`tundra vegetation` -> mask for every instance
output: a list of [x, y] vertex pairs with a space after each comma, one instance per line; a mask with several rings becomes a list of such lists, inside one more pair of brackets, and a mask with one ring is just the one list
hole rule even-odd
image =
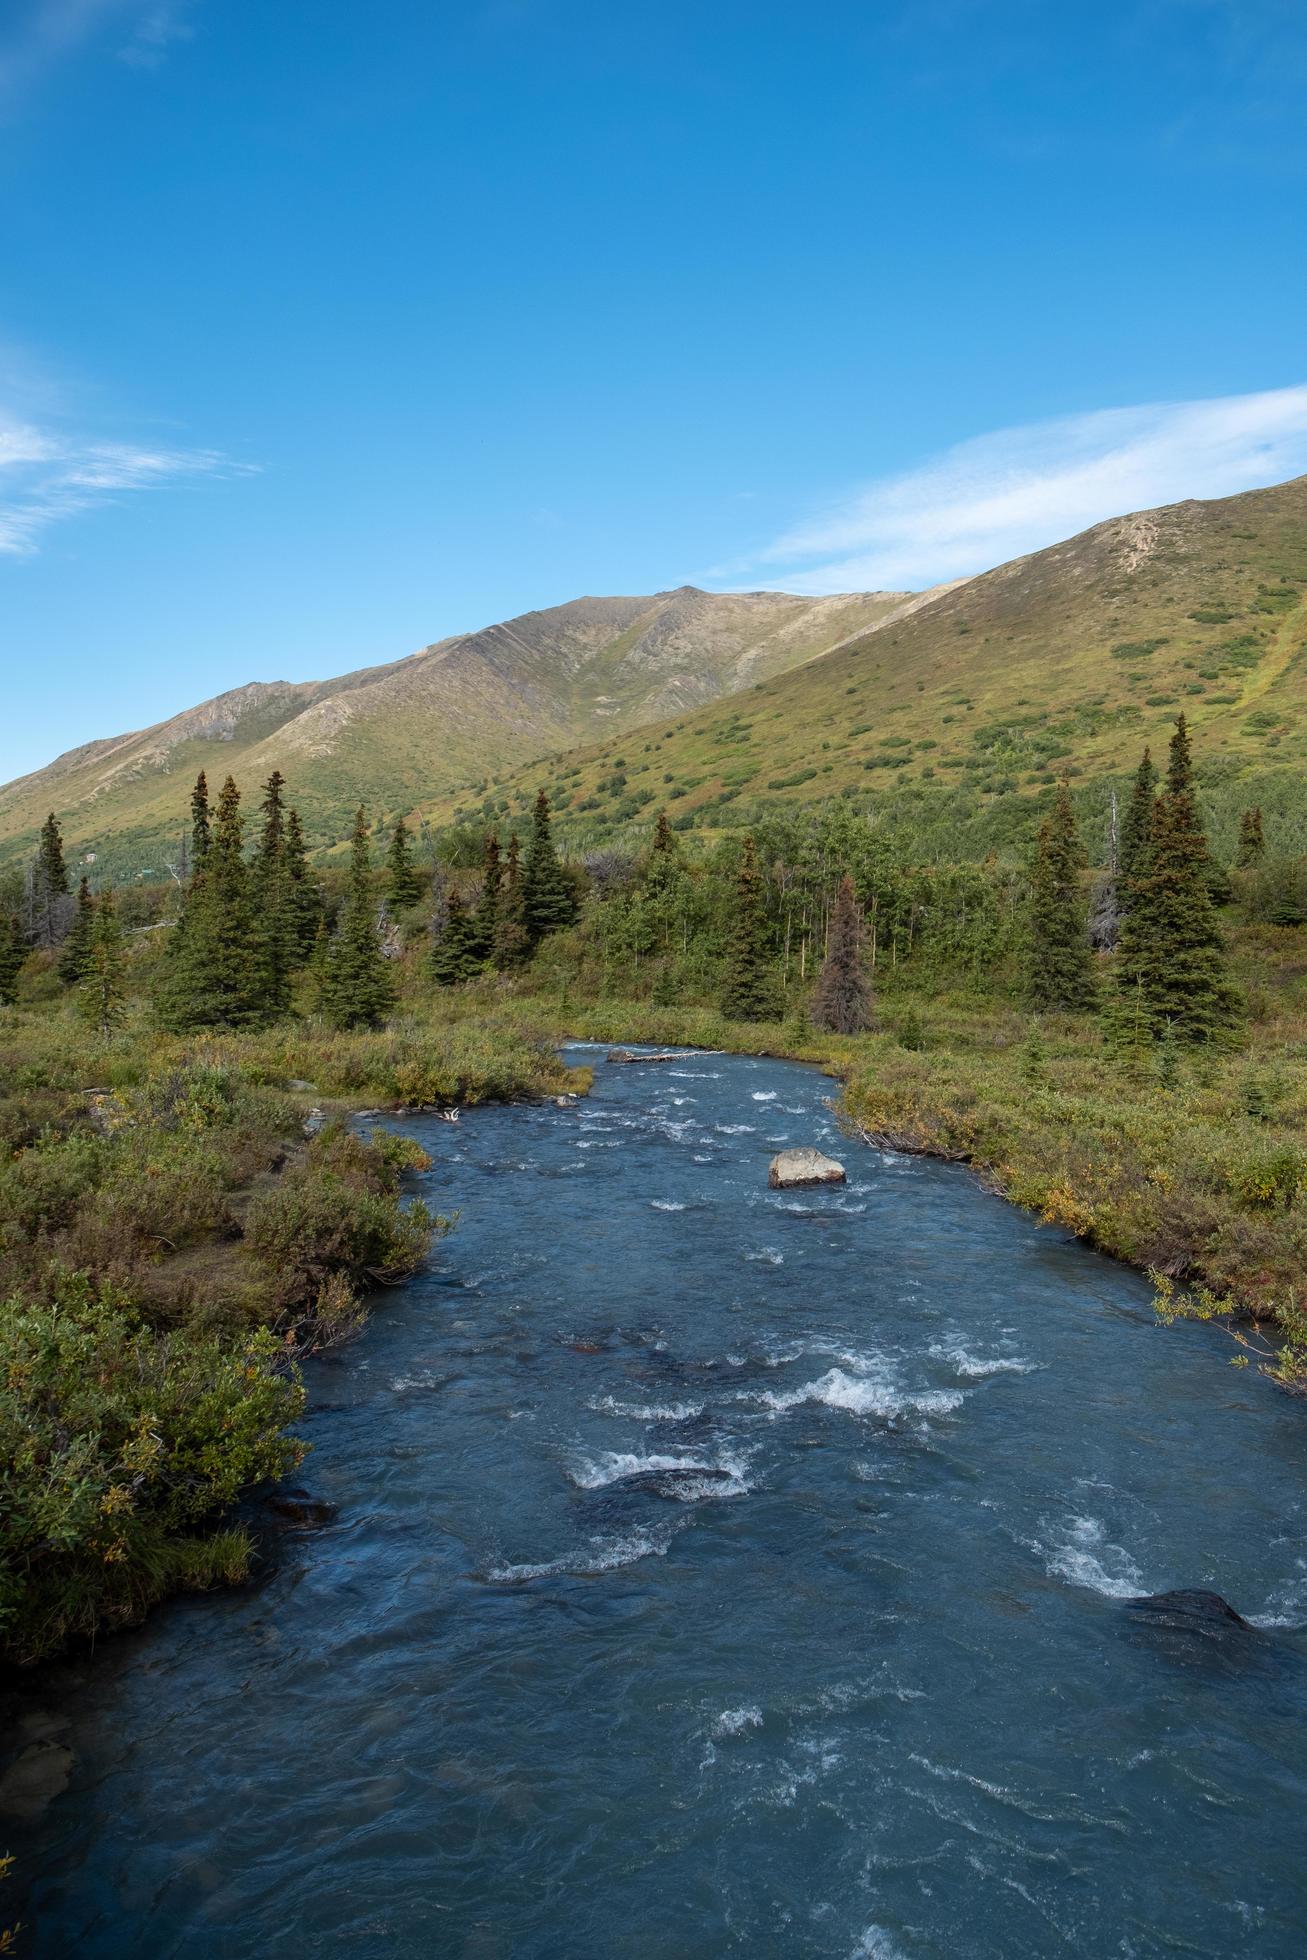
[[1046, 1220], [1157, 1275], [1162, 1310], [1225, 1319], [1249, 1358], [1290, 1389], [1307, 1387], [1307, 930], [1307, 864], [1282, 842], [1268, 809], [1252, 805], [1218, 850], [1182, 714], [1161, 777], [1145, 756], [1132, 780], [1053, 784], [1005, 849], [949, 857], [884, 806], [779, 801], [743, 830], [685, 832], [654, 810], [645, 826], [586, 852], [557, 827], [544, 790], [524, 815], [431, 832], [393, 811], [355, 813], [350, 837], [312, 857], [279, 772], [260, 787], [250, 836], [237, 783], [194, 785], [182, 875], [117, 885], [65, 862], [57, 813], [43, 825], [32, 862], [0, 889], [0, 1643], [20, 1661], [136, 1617], [166, 1591], [240, 1577], [253, 1552], [237, 1499], [298, 1464], [299, 1360], [358, 1326], [370, 1288], [411, 1273], [444, 1223], [402, 1187], [427, 1159], [401, 1139], [344, 1122], [363, 1105], [448, 1105], [585, 1088], [554, 1052], [563, 1035], [781, 1053], [821, 1063], [843, 1078], [843, 1119], [866, 1137], [963, 1161]]

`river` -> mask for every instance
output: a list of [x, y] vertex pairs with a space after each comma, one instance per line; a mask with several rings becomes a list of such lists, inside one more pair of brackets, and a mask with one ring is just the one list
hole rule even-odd
[[[26, 1951], [40, 1960], [190, 1955], [239, 1960], [346, 1952], [363, 1960], [697, 1960], [716, 1955], [1023, 1960], [1023, 1956], [1297, 1956], [1307, 1949], [1307, 1553], [1302, 1534], [1307, 1412], [1232, 1358], [1219, 1330], [1156, 1325], [1144, 1280], [992, 1197], [960, 1168], [883, 1155], [838, 1137], [818, 1072], [777, 1061], [695, 1054], [668, 1064], [618, 1068], [590, 1050], [595, 1093], [575, 1107], [490, 1108], [403, 1123], [435, 1156], [422, 1193], [460, 1221], [413, 1284], [385, 1295], [361, 1339], [308, 1369], [310, 1458], [300, 1480], [340, 1509], [333, 1526], [281, 1536], [274, 1570], [260, 1587], [181, 1601], [37, 1685], [70, 1721], [74, 1779], [37, 1824], [7, 1833], [28, 1885]], [[1125, 1602], [1170, 1587], [1214, 1587], [1258, 1627], [1206, 1633], [1153, 1624]], [[765, 1186], [768, 1155], [800, 1141], [832, 1149], [850, 1168], [845, 1188], [777, 1195]]]

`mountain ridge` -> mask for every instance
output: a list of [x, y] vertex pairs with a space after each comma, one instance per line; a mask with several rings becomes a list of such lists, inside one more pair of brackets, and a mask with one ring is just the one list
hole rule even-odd
[[70, 846], [147, 853], [179, 830], [181, 814], [172, 781], [176, 774], [233, 770], [249, 791], [277, 766], [290, 778], [307, 823], [321, 842], [336, 834], [353, 802], [401, 810], [475, 778], [488, 766], [518, 765], [601, 734], [692, 709], [771, 675], [930, 601], [931, 593], [840, 594], [818, 599], [771, 592], [717, 594], [685, 585], [652, 595], [589, 595], [435, 641], [405, 657], [324, 680], [246, 682], [140, 730], [83, 743], [0, 788], [0, 854], [28, 848], [48, 808], [59, 812]]

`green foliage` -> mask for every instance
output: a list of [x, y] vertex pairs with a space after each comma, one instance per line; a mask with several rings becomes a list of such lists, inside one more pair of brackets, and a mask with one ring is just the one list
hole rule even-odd
[[120, 1026], [125, 1016], [125, 959], [120, 928], [112, 889], [105, 889], [95, 907], [89, 947], [85, 957], [78, 990], [78, 1004], [83, 1021], [104, 1039]]
[[350, 882], [345, 909], [327, 953], [321, 991], [321, 1010], [337, 1028], [376, 1027], [394, 1005], [395, 992], [378, 936], [375, 903], [371, 888], [368, 838], [365, 811], [360, 807], [355, 816], [351, 854]]
[[403, 911], [418, 903], [423, 888], [412, 858], [411, 840], [404, 819], [396, 818], [386, 859], [387, 886], [390, 903], [398, 911]]
[[826, 955], [812, 1000], [811, 1019], [816, 1029], [846, 1035], [860, 1033], [871, 1025], [872, 999], [864, 965], [865, 924], [850, 875], [846, 873], [839, 885], [830, 924]]
[[240, 793], [229, 775], [221, 791], [212, 842], [201, 867], [193, 874], [176, 928], [172, 932], [158, 993], [158, 1012], [165, 1027], [178, 1032], [202, 1028], [237, 1028], [257, 1026], [268, 1018], [264, 946], [257, 919], [248, 869], [243, 858]]
[[202, 1585], [241, 1575], [248, 1551], [238, 1536], [208, 1529], [244, 1486], [286, 1473], [299, 1459], [303, 1448], [283, 1433], [303, 1405], [300, 1385], [271, 1336], [259, 1331], [232, 1346], [178, 1333], [159, 1338], [140, 1321], [127, 1299], [73, 1276], [47, 1304], [14, 1297], [0, 1307], [6, 1365], [0, 1381], [0, 1642], [14, 1659], [32, 1660], [74, 1636], [135, 1619], [148, 1605], [178, 1584]]
[[720, 1003], [722, 1014], [739, 1021], [767, 1020], [775, 1006], [775, 984], [767, 956], [761, 894], [754, 839], [751, 834], [745, 838], [736, 881], [734, 914], [729, 937]]
[[0, 1005], [10, 1005], [17, 999], [18, 977], [26, 957], [26, 949], [18, 919], [11, 913], [0, 908]]
[[60, 952], [57, 970], [60, 979], [67, 985], [74, 985], [85, 977], [88, 968], [94, 935], [94, 917], [95, 909], [88, 880], [84, 875], [80, 880], [73, 920]]
[[394, 1283], [410, 1274], [424, 1259], [433, 1231], [445, 1228], [420, 1201], [401, 1206], [393, 1188], [395, 1169], [406, 1160], [402, 1153], [387, 1162], [385, 1156], [339, 1126], [330, 1126], [312, 1141], [306, 1163], [285, 1173], [273, 1190], [251, 1203], [245, 1228], [248, 1247], [265, 1265], [272, 1295], [281, 1316], [308, 1317], [331, 1279], [341, 1277], [355, 1290], [366, 1284]]
[[1079, 836], [1068, 787], [1064, 782], [1058, 787], [1052, 811], [1040, 827], [1032, 883], [1030, 913], [1030, 946], [1026, 989], [1034, 1006], [1048, 1010], [1083, 1010], [1092, 1004], [1095, 994], [1087, 927], [1087, 908], [1081, 880], [1087, 862]]
[[535, 948], [545, 936], [573, 923], [578, 913], [576, 891], [559, 861], [553, 840], [548, 797], [542, 789], [536, 797], [531, 838], [528, 847], [522, 876], [523, 894], [523, 915], [529, 944]]
[[1115, 1015], [1118, 1024], [1141, 1011], [1151, 1037], [1170, 1031], [1177, 1039], [1208, 1041], [1228, 1036], [1238, 1018], [1238, 1001], [1226, 975], [1222, 936], [1214, 914], [1210, 892], [1210, 854], [1191, 788], [1192, 769], [1183, 715], [1177, 722], [1165, 792], [1154, 801], [1148, 845], [1133, 862], [1117, 963]]

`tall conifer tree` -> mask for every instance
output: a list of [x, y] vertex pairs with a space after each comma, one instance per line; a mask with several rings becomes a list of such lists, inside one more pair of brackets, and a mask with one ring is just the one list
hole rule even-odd
[[291, 972], [299, 963], [296, 921], [293, 915], [287, 849], [287, 821], [284, 797], [285, 779], [275, 768], [266, 782], [261, 807], [263, 821], [250, 872], [263, 968], [262, 990], [268, 1015], [276, 1019], [290, 1009]]
[[847, 1035], [863, 1032], [871, 1025], [871, 990], [864, 964], [865, 923], [851, 876], [845, 873], [838, 888], [830, 925], [826, 955], [814, 995], [811, 1010], [811, 1024], [826, 1031]]
[[1154, 1038], [1169, 1034], [1184, 1040], [1209, 1040], [1223, 1035], [1238, 1016], [1238, 999], [1226, 972], [1223, 943], [1209, 891], [1210, 853], [1191, 787], [1192, 773], [1183, 716], [1177, 725], [1167, 789], [1156, 800], [1149, 849], [1134, 882], [1134, 898], [1123, 929], [1116, 976], [1116, 1020], [1127, 1010], [1137, 1015], [1141, 1004]]
[[1157, 784], [1157, 771], [1152, 761], [1150, 749], [1146, 747], [1134, 779], [1130, 798], [1122, 826], [1120, 839], [1118, 904], [1122, 915], [1129, 912], [1134, 881], [1142, 872], [1150, 845]]
[[16, 1001], [18, 977], [26, 956], [24, 937], [17, 917], [7, 911], [0, 911], [0, 1005], [11, 1005]]
[[87, 877], [82, 875], [79, 884], [73, 921], [62, 947], [57, 971], [66, 985], [74, 985], [84, 977], [90, 957], [95, 925], [95, 906]]
[[328, 1018], [342, 1028], [378, 1025], [394, 1005], [395, 989], [380, 945], [371, 880], [369, 843], [365, 811], [360, 805], [354, 821], [349, 890], [337, 929], [328, 951], [322, 990], [322, 1007]]
[[42, 826], [32, 870], [32, 914], [33, 934], [36, 944], [51, 948], [57, 942], [61, 926], [60, 899], [68, 895], [70, 887], [65, 862], [60, 827], [55, 813], [51, 812]]
[[499, 970], [509, 970], [521, 964], [527, 956], [528, 946], [519, 840], [515, 831], [510, 837], [503, 869], [493, 952], [493, 963]]
[[123, 1021], [125, 1009], [125, 961], [121, 929], [111, 888], [101, 893], [95, 907], [93, 929], [87, 964], [79, 985], [78, 1006], [83, 1019], [103, 1037], [107, 1037]]
[[207, 778], [204, 771], [199, 771], [191, 796], [191, 828], [190, 867], [191, 875], [195, 876], [202, 870], [210, 848], [212, 837]]
[[559, 861], [553, 842], [548, 798], [543, 788], [536, 798], [531, 839], [528, 847], [523, 874], [523, 907], [529, 942], [533, 948], [548, 934], [573, 923], [578, 913], [575, 889]]
[[296, 964], [306, 964], [312, 957], [322, 915], [321, 893], [308, 865], [307, 849], [298, 812], [291, 806], [286, 817], [284, 850], [287, 885], [287, 905]]
[[201, 870], [194, 875], [184, 901], [181, 919], [171, 939], [157, 1006], [165, 1025], [179, 1031], [204, 1027], [239, 1028], [257, 1025], [268, 1019], [264, 950], [256, 919], [248, 869], [243, 856], [239, 789], [229, 774], [220, 793], [210, 847]]
[[481, 959], [477, 949], [474, 926], [458, 889], [451, 889], [448, 895], [445, 920], [431, 954], [431, 974], [436, 983], [442, 986], [453, 986], [472, 978], [480, 970]]
[[1261, 807], [1246, 809], [1241, 815], [1239, 837], [1235, 863], [1237, 869], [1249, 869], [1259, 864], [1265, 856], [1265, 842]]
[[471, 916], [472, 940], [477, 957], [483, 964], [493, 957], [500, 915], [502, 870], [499, 841], [494, 831], [487, 831], [483, 845], [482, 888], [479, 900]]
[[766, 954], [761, 888], [753, 836], [749, 833], [745, 839], [737, 877], [734, 907], [728, 943], [725, 973], [720, 1010], [730, 1018], [747, 1021], [764, 1020], [774, 1009], [774, 992]]
[[1035, 1007], [1072, 1012], [1090, 1007], [1094, 998], [1094, 985], [1088, 937], [1086, 903], [1080, 880], [1087, 861], [1081, 845], [1068, 785], [1063, 781], [1056, 793], [1053, 808], [1039, 829], [1031, 895], [1028, 994]]
[[422, 893], [421, 881], [413, 862], [410, 836], [403, 818], [399, 817], [395, 822], [387, 855], [387, 885], [390, 904], [399, 912], [418, 903]]

